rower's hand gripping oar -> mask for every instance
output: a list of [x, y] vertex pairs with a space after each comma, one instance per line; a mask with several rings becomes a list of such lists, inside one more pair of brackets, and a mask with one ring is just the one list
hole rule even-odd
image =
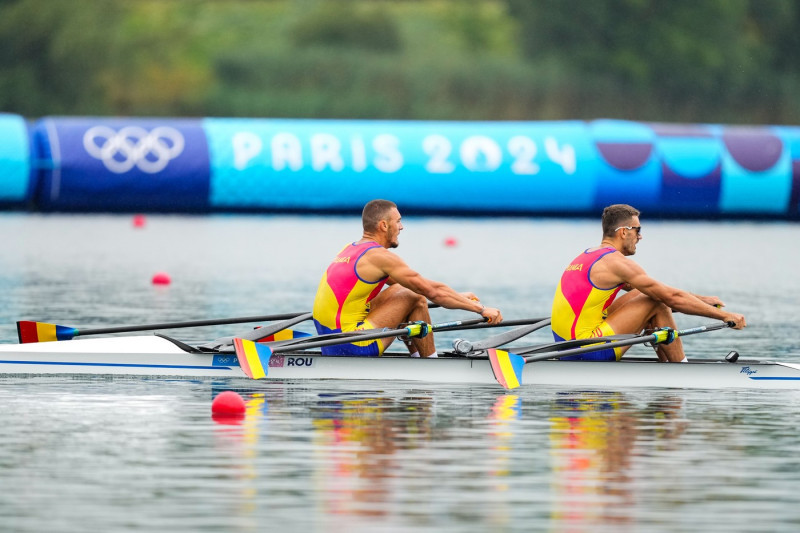
[[266, 377], [270, 358], [273, 354], [298, 349], [308, 349], [349, 343], [355, 341], [364, 341], [406, 335], [410, 337], [423, 337], [429, 332], [442, 329], [479, 324], [486, 321], [486, 318], [481, 318], [436, 324], [426, 324], [422, 322], [409, 323], [406, 327], [390, 330], [363, 332], [348, 332], [345, 337], [340, 334], [323, 335], [300, 340], [292, 343], [273, 346], [257, 343], [246, 339], [238, 338], [234, 339], [234, 347], [240, 366], [246, 375], [253, 379], [260, 379]]
[[17, 321], [19, 343], [29, 343], [70, 340], [78, 336], [155, 330], [231, 324], [254, 322], [260, 322], [291, 319], [304, 315], [306, 313], [286, 313], [282, 314], [203, 320], [146, 324], [142, 325], [122, 326], [80, 330], [73, 327], [33, 321]]
[[659, 329], [650, 334], [637, 336], [630, 338], [608, 342], [604, 342], [602, 337], [595, 338], [592, 345], [558, 351], [557, 347], [554, 347], [556, 351], [538, 354], [527, 357], [501, 350], [493, 349], [487, 350], [493, 372], [498, 382], [506, 389], [514, 389], [521, 385], [524, 365], [528, 363], [550, 359], [582, 354], [605, 349], [648, 343], [656, 344], [672, 342], [675, 338], [687, 336], [708, 331], [712, 331], [734, 326], [734, 322], [724, 322], [716, 324], [680, 330], [674, 330], [670, 328]]

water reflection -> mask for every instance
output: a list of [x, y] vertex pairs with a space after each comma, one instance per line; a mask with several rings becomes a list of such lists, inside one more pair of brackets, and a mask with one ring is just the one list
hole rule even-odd
[[511, 518], [513, 514], [508, 493], [512, 490], [508, 480], [512, 474], [514, 466], [513, 460], [515, 428], [522, 415], [522, 402], [520, 396], [513, 394], [503, 394], [497, 398], [491, 407], [487, 419], [490, 424], [488, 434], [490, 438], [491, 461], [487, 469], [487, 476], [491, 481], [490, 487], [495, 496], [493, 505], [487, 519], [493, 530], [504, 529], [512, 523]]
[[[431, 396], [417, 391], [398, 394], [356, 391], [321, 393], [305, 390], [289, 395], [244, 391], [247, 413], [240, 426], [221, 427], [226, 437], [238, 439], [241, 468], [237, 475], [243, 482], [240, 512], [246, 515], [254, 512], [259, 458], [269, 440], [269, 417], [275, 410], [280, 418], [293, 413], [308, 429], [298, 447], [310, 451], [306, 461], [314, 484], [315, 507], [325, 515], [348, 516], [374, 519], [386, 516], [408, 495], [403, 493], [429, 462], [452, 460], [441, 456], [430, 446], [452, 440], [453, 453], [464, 459], [464, 449], [478, 445], [487, 451], [470, 459], [473, 475], [480, 479], [492, 503], [483, 518], [496, 529], [510, 525], [514, 502], [514, 476], [519, 474], [519, 456], [529, 453], [530, 422], [547, 412], [546, 425], [539, 419], [535, 430], [542, 434], [549, 449], [552, 498], [550, 520], [580, 530], [594, 524], [630, 525], [636, 503], [636, 474], [632, 466], [642, 444], [649, 441], [660, 449], [667, 449], [685, 430], [682, 396], [659, 396], [642, 405], [628, 400], [623, 392], [579, 392], [556, 394], [546, 401], [526, 401], [518, 394], [502, 394], [483, 410], [487, 428], [470, 442], [454, 435], [461, 422], [451, 411], [458, 406], [436, 405]], [[425, 447], [425, 464], [409, 465], [408, 455]], [[475, 422], [475, 413], [470, 413], [470, 424]]]
[[[297, 516], [297, 521], [331, 519], [338, 529], [352, 530], [386, 522], [401, 528], [411, 522], [433, 527], [439, 519], [451, 524], [472, 524], [493, 531], [516, 530], [523, 519], [536, 530], [573, 531], [635, 531], [653, 524], [653, 518], [676, 507], [677, 502], [663, 497], [664, 475], [660, 467], [686, 470], [679, 460], [695, 442], [684, 438], [690, 425], [685, 394], [664, 391], [646, 393], [529, 391], [501, 395], [492, 389], [473, 391], [361, 390], [344, 387], [325, 387], [332, 392], [320, 393], [320, 388], [269, 384], [265, 389], [237, 390], [245, 399], [247, 412], [240, 425], [214, 424], [216, 449], [232, 505], [227, 509], [244, 530], [256, 528], [265, 515]], [[693, 422], [703, 441], [714, 436], [702, 427], [706, 420]]]
[[315, 474], [322, 485], [325, 511], [331, 514], [347, 514], [374, 518], [387, 515], [388, 505], [393, 499], [393, 482], [402, 466], [397, 455], [398, 449], [411, 449], [430, 439], [431, 423], [430, 398], [416, 396], [396, 398], [364, 395], [355, 392], [333, 395], [321, 395], [317, 404], [311, 408], [314, 432], [314, 451], [319, 467]]
[[637, 495], [634, 489], [637, 485], [632, 463], [638, 452], [636, 447], [645, 441], [672, 442], [684, 432], [686, 424], [682, 417], [684, 402], [680, 396], [666, 396], [639, 407], [628, 401], [622, 392], [585, 392], [558, 396], [554, 402], [550, 425], [550, 437], [554, 499], [552, 518], [566, 524], [569, 530], [584, 530], [593, 525], [630, 526], [633, 522]]
[[397, 454], [398, 450], [413, 450], [431, 441], [432, 397], [414, 392], [397, 397], [387, 396], [379, 392], [315, 393], [298, 388], [287, 396], [282, 389], [265, 391], [237, 390], [245, 399], [246, 417], [237, 420], [213, 418], [223, 447], [235, 454], [239, 465], [234, 477], [242, 481], [239, 510], [243, 516], [251, 515], [257, 508], [258, 485], [259, 455], [264, 454], [268, 444], [274, 437], [270, 435], [270, 414], [273, 409], [280, 420], [292, 414], [303, 423], [308, 422], [311, 430], [300, 433], [303, 437], [294, 450], [286, 449], [284, 460], [289, 460], [301, 450], [310, 451], [303, 462], [313, 470], [308, 474], [313, 480], [317, 510], [329, 515], [348, 515], [373, 519], [384, 516], [391, 510], [390, 503], [395, 499], [393, 483], [402, 467]]

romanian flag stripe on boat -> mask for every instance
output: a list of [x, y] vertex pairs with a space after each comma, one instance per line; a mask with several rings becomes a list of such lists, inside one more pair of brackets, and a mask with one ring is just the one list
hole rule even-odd
[[253, 379], [261, 379], [267, 376], [268, 363], [272, 353], [269, 347], [244, 339], [234, 338], [234, 346], [242, 371], [249, 377]]
[[77, 329], [69, 327], [46, 323], [31, 321], [18, 321], [17, 326], [20, 343], [31, 343], [70, 340], [77, 334]]

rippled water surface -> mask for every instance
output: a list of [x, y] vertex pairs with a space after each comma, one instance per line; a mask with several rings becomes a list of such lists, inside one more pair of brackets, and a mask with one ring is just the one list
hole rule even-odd
[[[800, 526], [799, 392], [604, 389], [601, 375], [592, 391], [527, 388], [509, 392], [501, 388], [352, 381], [294, 382], [210, 381], [0, 376], [0, 531], [26, 531], [344, 531], [797, 531]], [[0, 214], [3, 250], [0, 260], [0, 342], [16, 342], [15, 320], [32, 319], [82, 327], [92, 327], [307, 311], [322, 268], [342, 244], [359, 236], [359, 219], [301, 217], [149, 217], [145, 228], [133, 228], [130, 217]], [[747, 356], [799, 361], [800, 349], [796, 334], [800, 226], [764, 223], [650, 222], [642, 216], [644, 238], [635, 259], [662, 281], [699, 293], [719, 295], [732, 308], [748, 315], [748, 329], [700, 334], [684, 341], [690, 355], [720, 357], [732, 347]], [[407, 218], [398, 252], [425, 275], [477, 293], [485, 303], [501, 307], [507, 319], [546, 315], [559, 271], [578, 251], [599, 241], [599, 222], [525, 219], [478, 220]], [[215, 394], [234, 389], [246, 400], [247, 414], [241, 421], [214, 420], [209, 409]], [[193, 343], [231, 333], [231, 326], [168, 330], [169, 334]], [[170, 273], [172, 284], [154, 287], [149, 280], [158, 271]], [[434, 310], [434, 322], [464, 317], [460, 311]], [[680, 326], [704, 324], [708, 319], [680, 317]]]

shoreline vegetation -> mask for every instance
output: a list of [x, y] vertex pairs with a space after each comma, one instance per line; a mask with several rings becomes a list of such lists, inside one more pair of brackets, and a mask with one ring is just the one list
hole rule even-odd
[[33, 118], [49, 115], [193, 116], [449, 120], [556, 120], [613, 118], [643, 121], [745, 124], [800, 124], [800, 32], [800, 5], [790, 0], [721, 0], [654, 2], [623, 0], [573, 2], [514, 0], [164, 0], [52, 2], [33, 0], [0, 0], [0, 110]]

